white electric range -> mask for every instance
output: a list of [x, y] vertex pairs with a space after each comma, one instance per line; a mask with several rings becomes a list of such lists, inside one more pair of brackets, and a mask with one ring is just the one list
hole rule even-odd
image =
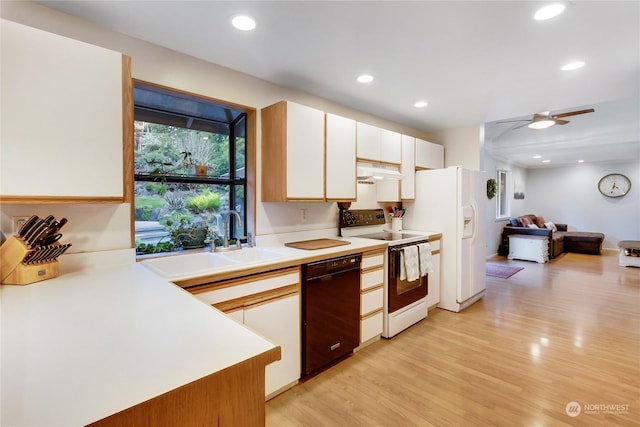
[[428, 236], [418, 231], [391, 231], [383, 210], [379, 209], [365, 210], [351, 210], [346, 209], [340, 210], [339, 229], [342, 236], [388, 241], [388, 249], [385, 256], [387, 271], [384, 284], [385, 292], [383, 337], [390, 338], [421, 320], [426, 318], [428, 309], [426, 299], [428, 292], [428, 274], [419, 276], [416, 280], [409, 280], [403, 273], [403, 249], [410, 246], [424, 246], [428, 241]]

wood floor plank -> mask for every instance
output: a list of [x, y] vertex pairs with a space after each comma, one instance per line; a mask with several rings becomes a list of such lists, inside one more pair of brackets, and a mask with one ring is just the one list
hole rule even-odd
[[[484, 299], [459, 314], [437, 309], [430, 312], [428, 318], [391, 339], [374, 343], [326, 371], [267, 402], [266, 423], [268, 427], [309, 426], [634, 426], [640, 425], [640, 268], [620, 267], [614, 254], [593, 255], [565, 254], [545, 264], [496, 258], [491, 261], [525, 268], [509, 279], [487, 277], [487, 291]], [[564, 409], [571, 402], [578, 402], [582, 413], [571, 418]]]

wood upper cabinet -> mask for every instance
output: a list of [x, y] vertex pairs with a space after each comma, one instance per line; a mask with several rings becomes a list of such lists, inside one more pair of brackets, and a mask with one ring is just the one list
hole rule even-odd
[[411, 200], [415, 198], [415, 138], [406, 135], [402, 135], [402, 155], [401, 172], [403, 176], [401, 183], [401, 200]]
[[120, 53], [2, 19], [1, 55], [2, 153], [0, 166], [0, 201], [7, 203], [21, 203], [122, 202], [124, 197], [123, 158], [123, 102], [130, 87], [130, 60]]
[[324, 201], [325, 197], [325, 160], [325, 134], [325, 115], [322, 111], [288, 101], [282, 101], [261, 110], [262, 134], [262, 201], [267, 202], [300, 201]]
[[357, 155], [358, 159], [382, 163], [397, 164], [401, 164], [401, 134], [364, 123], [357, 122]]
[[325, 166], [326, 182], [326, 199], [340, 201], [356, 201], [356, 123], [354, 120], [332, 114], [326, 113], [326, 162]]
[[444, 168], [444, 146], [416, 138], [415, 143], [415, 163], [416, 169], [437, 169]]

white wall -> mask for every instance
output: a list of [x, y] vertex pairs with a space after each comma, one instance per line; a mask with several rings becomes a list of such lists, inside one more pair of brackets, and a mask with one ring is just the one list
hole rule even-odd
[[[619, 162], [615, 163], [592, 163], [563, 167], [528, 169], [525, 199], [528, 213], [533, 213], [544, 216], [545, 220], [568, 224], [569, 230], [601, 232], [605, 234], [603, 248], [617, 249], [617, 243], [621, 240], [640, 240], [640, 162]], [[597, 189], [598, 181], [605, 175], [615, 172], [625, 174], [632, 182], [631, 190], [625, 197], [613, 199], [603, 196]]]
[[428, 141], [445, 146], [445, 167], [454, 166], [461, 166], [464, 168], [472, 170], [481, 170], [481, 159], [480, 154], [483, 143], [483, 125], [474, 125], [461, 128], [448, 129], [428, 134]]
[[[285, 99], [409, 135], [427, 139], [425, 133], [313, 96], [281, 87], [256, 78], [111, 31], [84, 20], [52, 10], [31, 2], [3, 2], [1, 12], [3, 18], [124, 53], [132, 58], [132, 74], [135, 78], [258, 109]], [[129, 235], [129, 211], [118, 207], [61, 205], [57, 207], [17, 205], [1, 207], [0, 225], [5, 234], [11, 234], [11, 216], [35, 213], [46, 216], [49, 212], [69, 218], [69, 222], [65, 227], [65, 241], [84, 239], [84, 218], [93, 218], [91, 223], [95, 228], [95, 238], [87, 238], [87, 245], [74, 245], [73, 249], [87, 251], [129, 247], [129, 241], [118, 238], [104, 239], [104, 235]], [[338, 209], [335, 203], [261, 203], [259, 196], [256, 205], [256, 234], [268, 234], [281, 232], [300, 231], [336, 227]], [[260, 157], [260, 118], [258, 114], [257, 133], [258, 195], [261, 194], [260, 179], [261, 174]], [[307, 209], [307, 221], [301, 221], [300, 209]], [[110, 213], [108, 218], [103, 215], [103, 208]]]

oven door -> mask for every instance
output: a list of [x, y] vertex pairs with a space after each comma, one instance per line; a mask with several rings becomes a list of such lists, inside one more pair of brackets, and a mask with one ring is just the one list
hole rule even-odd
[[399, 245], [389, 247], [388, 290], [388, 312], [392, 313], [405, 307], [427, 296], [428, 292], [428, 274], [414, 281], [410, 281], [401, 279], [401, 265], [402, 259], [401, 254], [404, 247], [415, 245], [421, 242]]

